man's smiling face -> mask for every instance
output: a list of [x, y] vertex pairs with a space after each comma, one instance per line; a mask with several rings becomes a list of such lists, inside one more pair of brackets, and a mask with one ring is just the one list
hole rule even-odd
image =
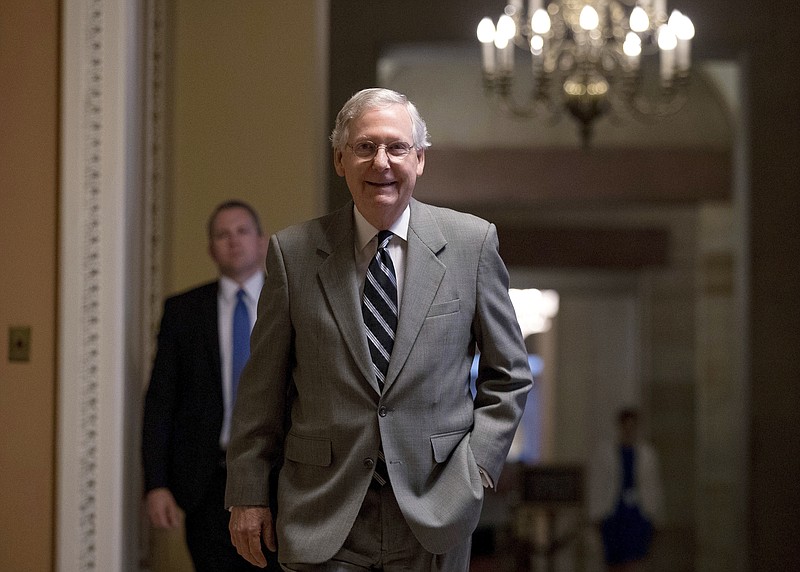
[[[334, 163], [337, 174], [345, 178], [355, 205], [368, 222], [380, 230], [388, 228], [400, 215], [410, 202], [417, 178], [422, 174], [424, 166], [424, 150], [413, 149], [412, 121], [404, 106], [399, 104], [383, 108], [370, 110], [353, 120], [349, 128], [348, 146], [334, 151]], [[365, 159], [355, 156], [351, 146], [361, 141], [370, 141], [378, 145], [386, 145], [396, 142], [403, 142], [412, 146], [412, 151], [403, 157], [390, 157], [383, 146], [379, 148], [374, 158]]]

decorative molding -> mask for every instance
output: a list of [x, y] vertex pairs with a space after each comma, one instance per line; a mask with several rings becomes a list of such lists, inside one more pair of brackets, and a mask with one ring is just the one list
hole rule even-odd
[[[166, 163], [167, 157], [167, 33], [169, 22], [165, 0], [147, 0], [145, 8], [144, 83], [144, 163], [143, 184], [142, 288], [142, 317], [140, 329], [141, 368], [140, 385], [142, 394], [149, 381], [150, 366], [155, 354], [157, 332], [162, 308], [164, 277], [164, 240], [167, 175]], [[143, 571], [151, 568], [151, 549], [150, 528], [145, 517], [139, 520], [139, 534], [138, 557]]]
[[[143, 254], [144, 260], [143, 281], [144, 323], [142, 328], [144, 363], [151, 363], [155, 348], [155, 340], [162, 307], [164, 276], [164, 251], [165, 207], [167, 187], [167, 72], [167, 31], [169, 22], [165, 0], [148, 0], [146, 8], [145, 82], [144, 183], [144, 206], [143, 221], [144, 235]], [[147, 379], [143, 379], [143, 384], [147, 384]], [[144, 368], [146, 374], [150, 368]]]
[[78, 445], [79, 463], [78, 491], [79, 563], [79, 570], [96, 570], [97, 522], [97, 472], [99, 400], [98, 373], [99, 369], [100, 277], [103, 270], [101, 266], [101, 236], [100, 231], [102, 210], [101, 193], [103, 144], [104, 36], [104, 8], [102, 0], [90, 0], [86, 17], [83, 78], [85, 104], [83, 122], [84, 142], [84, 170], [82, 186], [83, 209], [82, 296], [81, 375], [79, 385], [79, 423], [80, 437]]
[[143, 78], [140, 64], [145, 42], [141, 35], [144, 0], [64, 0], [62, 7], [62, 68], [60, 169], [58, 407], [58, 479], [55, 571], [66, 572], [138, 570], [138, 483], [137, 458], [130, 450], [136, 432], [140, 393], [138, 361], [142, 352], [138, 330], [142, 321], [142, 219], [146, 216], [141, 200], [144, 155], [141, 94]]

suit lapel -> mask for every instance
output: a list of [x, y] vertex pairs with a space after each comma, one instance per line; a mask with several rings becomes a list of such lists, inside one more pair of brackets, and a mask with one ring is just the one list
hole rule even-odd
[[371, 359], [365, 336], [359, 296], [360, 286], [355, 264], [354, 251], [354, 227], [352, 217], [352, 202], [333, 215], [330, 226], [326, 229], [323, 240], [319, 245], [319, 250], [329, 255], [319, 266], [318, 273], [323, 291], [346, 345], [366, 379], [378, 392], [378, 387], [372, 367]]
[[445, 273], [446, 267], [438, 258], [438, 253], [446, 246], [446, 241], [430, 211], [426, 206], [412, 199], [409, 227], [405, 275], [398, 327], [387, 374], [386, 388], [392, 384], [405, 364], [424, 322]]

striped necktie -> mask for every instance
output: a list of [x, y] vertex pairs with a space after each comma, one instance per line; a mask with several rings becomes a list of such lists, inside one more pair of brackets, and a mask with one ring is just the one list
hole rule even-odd
[[397, 283], [393, 264], [386, 248], [393, 235], [389, 230], [383, 230], [378, 233], [378, 247], [375, 255], [369, 265], [366, 276], [362, 304], [362, 311], [374, 370], [381, 392], [384, 387], [386, 374], [393, 346], [398, 314], [397, 301]]
[[[374, 372], [382, 393], [384, 387], [386, 374], [393, 346], [398, 317], [396, 277], [392, 261], [386, 249], [393, 235], [390, 231], [385, 230], [378, 233], [378, 247], [375, 255], [369, 265], [365, 280], [362, 304], [362, 310]], [[372, 476], [374, 484], [382, 486], [389, 480], [384, 454], [381, 446]]]

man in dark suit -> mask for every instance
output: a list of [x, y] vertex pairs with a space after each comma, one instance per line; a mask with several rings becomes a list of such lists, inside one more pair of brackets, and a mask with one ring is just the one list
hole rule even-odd
[[[417, 176], [422, 175], [428, 138], [424, 121], [405, 96], [386, 89], [368, 89], [355, 94], [340, 111], [332, 137], [335, 169], [347, 182], [353, 201], [332, 214], [284, 230], [271, 237], [267, 260], [267, 275], [252, 340], [252, 354], [243, 374], [234, 414], [228, 457], [227, 505], [231, 508], [231, 536], [240, 554], [254, 564], [266, 565], [260, 543], [279, 548], [279, 561], [286, 571], [405, 570], [463, 572], [469, 568], [470, 538], [481, 512], [484, 489], [497, 483], [532, 382], [523, 340], [508, 293], [508, 274], [499, 254], [495, 225], [470, 215], [427, 205], [411, 199]], [[269, 512], [269, 471], [281, 461], [276, 523]], [[477, 351], [481, 355], [474, 399], [470, 389], [470, 367]]]
[[235, 553], [227, 527], [229, 515], [223, 503], [226, 476], [224, 455], [228, 444], [234, 387], [238, 379], [237, 362], [247, 356], [236, 353], [233, 347], [237, 329], [246, 344], [255, 318], [256, 304], [263, 284], [266, 241], [257, 214], [251, 206], [241, 201], [229, 201], [218, 206], [210, 216], [208, 226], [208, 253], [218, 268], [219, 278], [166, 300], [159, 333], [157, 351], [145, 400], [142, 445], [147, 514], [153, 526], [160, 528], [174, 528], [180, 525], [181, 511], [185, 516], [186, 542], [196, 570], [214, 572], [253, 569]]

